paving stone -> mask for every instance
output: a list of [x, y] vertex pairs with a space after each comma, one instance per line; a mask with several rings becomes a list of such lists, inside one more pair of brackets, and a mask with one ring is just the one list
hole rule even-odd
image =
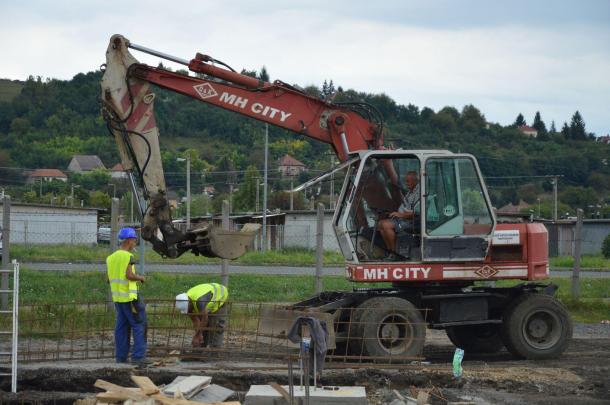
[[194, 401], [205, 403], [223, 402], [227, 399], [235, 394], [235, 392], [231, 390], [216, 384], [211, 384], [205, 388], [195, 395], [190, 398], [193, 402]]
[[[318, 405], [367, 405], [366, 392], [365, 388], [361, 386], [346, 387], [340, 386], [338, 390], [325, 390], [321, 388], [314, 389], [310, 386], [310, 403]], [[285, 401], [281, 394], [272, 387], [268, 385], [252, 385], [246, 395], [244, 405], [285, 405]], [[299, 386], [294, 386], [294, 396], [297, 403], [303, 403], [302, 399], [305, 399], [305, 390]], [[289, 386], [281, 386], [288, 392]]]

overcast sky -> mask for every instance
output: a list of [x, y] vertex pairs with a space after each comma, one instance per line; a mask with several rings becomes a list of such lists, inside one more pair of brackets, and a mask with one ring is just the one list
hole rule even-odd
[[[0, 1], [0, 78], [24, 79], [29, 75], [67, 79], [78, 73], [98, 69], [103, 62], [108, 39], [119, 32], [135, 43], [188, 59], [198, 51], [209, 54], [236, 68], [258, 69], [265, 64], [272, 78], [304, 86], [332, 79], [338, 85], [363, 91], [387, 94], [399, 103], [430, 107], [437, 110], [448, 104], [458, 108], [471, 103], [480, 108], [489, 121], [510, 124], [521, 111], [530, 125], [536, 110], [540, 111], [548, 127], [554, 119], [558, 130], [579, 109], [589, 130], [601, 136], [610, 132], [610, 0], [554, 1], [462, 1], [394, 0], [368, 1], [159, 1], [100, 0], [80, 1]], [[157, 65], [158, 59], [136, 54], [141, 61]]]

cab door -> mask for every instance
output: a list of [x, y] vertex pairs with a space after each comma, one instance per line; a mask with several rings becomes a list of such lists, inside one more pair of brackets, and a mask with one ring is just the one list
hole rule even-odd
[[471, 155], [453, 155], [426, 156], [424, 167], [424, 212], [422, 228], [424, 261], [482, 261], [486, 258], [495, 226], [495, 219], [491, 210], [491, 204], [476, 161]]

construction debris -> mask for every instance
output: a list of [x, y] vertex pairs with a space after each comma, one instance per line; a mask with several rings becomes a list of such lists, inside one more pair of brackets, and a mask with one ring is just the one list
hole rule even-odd
[[166, 395], [174, 397], [179, 392], [187, 399], [189, 399], [211, 383], [212, 378], [205, 376], [179, 376], [171, 383], [162, 389]]
[[[294, 386], [294, 395], [295, 403], [307, 403], [319, 405], [366, 405], [367, 401], [365, 388], [360, 386], [340, 387], [309, 387], [308, 392], [303, 386]], [[270, 385], [252, 385], [245, 398], [245, 405], [273, 405], [277, 403], [285, 403], [284, 392], [288, 392], [288, 386], [282, 386], [280, 391]]]
[[[166, 396], [148, 377], [142, 376], [132, 376], [131, 378], [138, 388], [132, 388], [124, 387], [99, 379], [95, 382], [94, 386], [107, 391], [96, 395], [98, 405], [105, 403], [122, 403], [125, 405], [200, 405], [204, 404], [213, 405], [241, 405], [240, 402], [200, 402], [186, 399], [177, 387], [180, 383], [177, 384], [174, 393], [178, 396], [175, 398]], [[183, 377], [182, 381], [189, 380], [187, 385], [183, 387], [191, 387], [191, 391], [195, 391], [193, 395], [197, 394], [212, 380], [208, 376], [205, 384], [200, 382], [203, 377], [193, 376], [188, 377]], [[188, 379], [191, 377], [198, 377], [199, 389], [194, 384], [195, 379]]]

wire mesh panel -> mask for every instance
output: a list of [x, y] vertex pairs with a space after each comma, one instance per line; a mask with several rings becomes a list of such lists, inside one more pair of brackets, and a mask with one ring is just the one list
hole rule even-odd
[[[308, 326], [293, 326], [298, 317], [312, 317], [322, 320], [329, 335], [327, 360], [338, 362], [365, 362], [394, 363], [421, 359], [425, 336], [425, 312], [411, 308], [414, 312], [406, 312], [404, 307], [394, 302], [384, 306], [377, 303], [374, 307], [338, 308], [333, 314], [308, 311], [294, 311], [280, 305], [259, 303], [226, 302], [224, 311], [210, 315], [210, 323], [203, 333], [208, 336], [205, 347], [198, 344], [193, 346], [194, 327], [189, 316], [178, 313], [174, 307], [174, 301], [152, 301], [147, 304], [147, 336], [149, 357], [163, 357], [178, 350], [183, 359], [267, 360], [272, 359], [284, 359], [288, 355], [298, 353], [300, 337], [312, 337], [312, 329]], [[113, 307], [104, 303], [89, 303], [83, 304], [67, 303], [63, 304], [22, 306], [20, 312], [20, 337], [19, 356], [21, 361], [48, 361], [84, 359], [114, 358], [114, 329], [115, 315]], [[291, 330], [297, 343], [288, 340]], [[210, 339], [212, 334], [219, 334], [222, 339]], [[224, 318], [221, 323], [216, 321], [218, 317]]]

